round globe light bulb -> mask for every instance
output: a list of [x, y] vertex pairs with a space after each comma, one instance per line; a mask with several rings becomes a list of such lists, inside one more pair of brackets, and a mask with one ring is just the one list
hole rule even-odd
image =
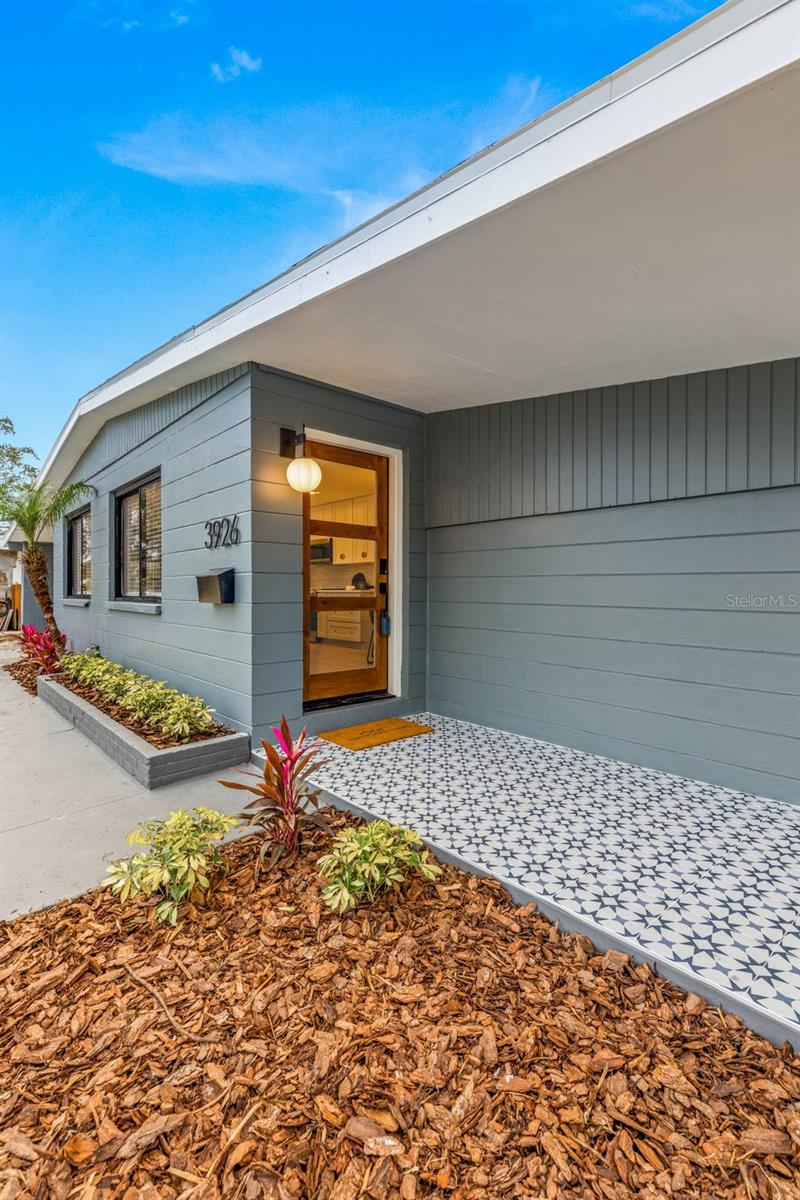
[[300, 493], [311, 493], [317, 489], [322, 479], [322, 472], [318, 462], [312, 458], [299, 457], [294, 459], [288, 464], [286, 472], [287, 481], [294, 490]]

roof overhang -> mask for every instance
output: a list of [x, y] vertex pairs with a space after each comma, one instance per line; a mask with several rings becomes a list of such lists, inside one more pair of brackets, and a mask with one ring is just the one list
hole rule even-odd
[[444, 175], [435, 182], [128, 367], [79, 400], [46, 461], [41, 477], [60, 484], [106, 420], [192, 382], [250, 359], [425, 412], [787, 356], [800, 352], [800, 0], [732, 0], [677, 36]]
[[[27, 545], [27, 540], [21, 528], [15, 523], [10, 525], [0, 537], [0, 554], [9, 553], [17, 553], [25, 549]], [[40, 544], [53, 543], [53, 527], [48, 525], [40, 534], [38, 540]]]

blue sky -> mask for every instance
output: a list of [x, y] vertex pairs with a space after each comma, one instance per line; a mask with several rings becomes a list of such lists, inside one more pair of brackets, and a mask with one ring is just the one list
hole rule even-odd
[[393, 3], [219, 0], [46, 0], [41, 5], [6, 5], [0, 241], [3, 286], [0, 313], [0, 410], [14, 417], [20, 436], [44, 456], [79, 396], [139, 356], [461, 160], [668, 37], [717, 5], [709, 0], [398, 0]]

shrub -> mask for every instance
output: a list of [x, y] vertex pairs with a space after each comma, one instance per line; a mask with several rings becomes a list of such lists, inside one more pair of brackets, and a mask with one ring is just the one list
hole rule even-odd
[[154, 910], [157, 921], [176, 926], [179, 904], [195, 892], [210, 891], [212, 873], [225, 867], [216, 844], [237, 824], [237, 819], [204, 807], [198, 807], [189, 812], [182, 810], [172, 812], [167, 820], [152, 820], [133, 831], [128, 839], [129, 845], [149, 846], [148, 850], [114, 862], [101, 886], [108, 887], [123, 902], [140, 895], [159, 897]]
[[251, 793], [257, 798], [248, 803], [239, 818], [247, 825], [261, 828], [265, 834], [259, 856], [270, 868], [283, 856], [291, 857], [298, 852], [304, 830], [311, 824], [327, 829], [327, 823], [319, 810], [319, 790], [309, 785], [309, 777], [324, 764], [312, 761], [320, 750], [319, 746], [309, 745], [305, 728], [295, 742], [292, 738], [286, 717], [282, 716], [280, 726], [273, 729], [279, 744], [279, 750], [264, 740], [262, 744], [266, 757], [263, 776], [247, 771], [240, 772], [260, 780], [255, 786], [221, 779], [222, 786]]
[[60, 667], [73, 681], [96, 691], [105, 701], [117, 705], [146, 727], [177, 741], [185, 741], [209, 728], [213, 721], [212, 709], [200, 698], [180, 693], [163, 682], [156, 681], [108, 660], [95, 651], [65, 654], [60, 661]]
[[62, 633], [60, 645], [48, 629], [39, 630], [32, 624], [22, 625], [20, 644], [24, 659], [37, 667], [39, 674], [53, 674], [59, 669], [59, 659], [63, 653], [66, 637]]
[[322, 891], [323, 899], [328, 906], [340, 913], [350, 910], [364, 900], [372, 902], [380, 891], [401, 885], [412, 871], [431, 881], [441, 873], [441, 867], [431, 860], [417, 833], [384, 820], [377, 820], [365, 825], [347, 828], [335, 836], [331, 852], [320, 858], [318, 865], [322, 876], [329, 881]]

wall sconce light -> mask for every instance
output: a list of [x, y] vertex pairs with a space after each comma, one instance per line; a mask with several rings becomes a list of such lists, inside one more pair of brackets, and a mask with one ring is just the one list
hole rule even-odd
[[322, 472], [318, 462], [314, 458], [295, 457], [296, 448], [303, 448], [305, 443], [305, 435], [283, 427], [280, 432], [280, 452], [282, 457], [287, 457], [291, 459], [287, 466], [286, 473], [287, 482], [296, 491], [300, 493], [313, 493], [318, 487], [322, 478]]

